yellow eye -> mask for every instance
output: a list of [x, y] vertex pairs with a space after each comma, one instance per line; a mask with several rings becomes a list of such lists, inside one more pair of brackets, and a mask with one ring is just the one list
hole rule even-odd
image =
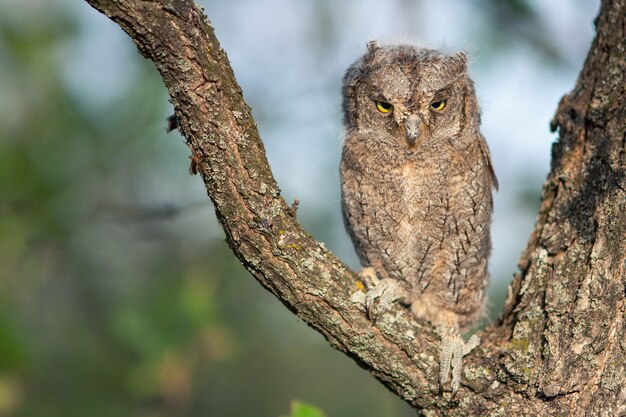
[[376, 108], [382, 113], [386, 113], [390, 112], [393, 108], [394, 107], [390, 104], [386, 102], [380, 101], [375, 101], [376, 105]]
[[432, 108], [437, 111], [440, 111], [444, 109], [446, 105], [446, 100], [442, 100], [438, 101], [431, 103], [431, 108]]

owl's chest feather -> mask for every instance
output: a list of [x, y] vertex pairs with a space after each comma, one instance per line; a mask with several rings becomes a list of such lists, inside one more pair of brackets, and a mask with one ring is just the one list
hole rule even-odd
[[372, 213], [377, 212], [379, 221], [386, 216], [390, 217], [397, 223], [402, 223], [404, 227], [414, 226], [424, 221], [437, 222], [437, 218], [442, 216], [450, 196], [449, 179], [454, 176], [448, 163], [420, 158], [419, 155], [405, 154], [398, 157], [386, 164], [372, 163], [367, 165], [362, 174], [362, 185], [360, 194], [364, 200], [365, 205]]
[[395, 240], [399, 246], [413, 251], [416, 239], [423, 239], [427, 236], [438, 240], [443, 238], [445, 218], [450, 207], [450, 187], [448, 181], [452, 175], [447, 164], [427, 160], [414, 155], [402, 155], [385, 164], [378, 163], [373, 153], [371, 158], [361, 159], [362, 164], [356, 176], [360, 179], [350, 191], [352, 197], [358, 204], [360, 211], [358, 218], [352, 219], [368, 229], [368, 237], [373, 240], [390, 238]]

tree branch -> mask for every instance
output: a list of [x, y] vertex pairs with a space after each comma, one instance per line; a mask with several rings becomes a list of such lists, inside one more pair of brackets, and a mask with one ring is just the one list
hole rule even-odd
[[[570, 304], [560, 305], [565, 284], [574, 299], [566, 302], [584, 303], [578, 294], [587, 289], [587, 303], [596, 302], [607, 311], [595, 311], [606, 326], [596, 331], [585, 328], [589, 342], [580, 348], [599, 361], [598, 349], [604, 349], [608, 358], [620, 349], [617, 339], [623, 332], [624, 291], [615, 280], [610, 302], [594, 292], [595, 279], [608, 279], [592, 274], [599, 262], [615, 268], [623, 273], [625, 263], [619, 264], [620, 251], [611, 252], [610, 239], [626, 235], [624, 196], [624, 138], [621, 139], [621, 154], [608, 140], [606, 146], [590, 141], [596, 125], [579, 132], [577, 120], [591, 114], [580, 109], [588, 96], [585, 70], [573, 95], [563, 102], [555, 120], [561, 128], [561, 138], [555, 149], [554, 169], [546, 183], [540, 220], [520, 264], [523, 272], [514, 281], [503, 320], [483, 334], [484, 344], [466, 359], [464, 384], [455, 398], [438, 393], [438, 368], [439, 340], [429, 324], [414, 321], [406, 311], [398, 307], [385, 314], [374, 324], [366, 317], [362, 304], [352, 301], [359, 290], [356, 275], [302, 229], [285, 202], [269, 168], [262, 141], [228, 61], [201, 9], [190, 0], [85, 0], [126, 30], [144, 56], [153, 61], [161, 74], [177, 113], [178, 125], [194, 155], [199, 155], [198, 167], [230, 247], [246, 268], [291, 311], [325, 336], [332, 346], [348, 355], [415, 408], [429, 415], [490, 415], [506, 409], [508, 415], [552, 415], [561, 405], [573, 409], [570, 399], [547, 402], [536, 398], [537, 388], [544, 397], [560, 396], [581, 390], [585, 377], [604, 377], [608, 365], [591, 364], [573, 381], [550, 370], [566, 371], [582, 364], [580, 360], [562, 362], [563, 351], [577, 322], [554, 326]], [[624, 3], [606, 1], [600, 18], [624, 29]], [[592, 109], [598, 122], [610, 123], [609, 112], [622, 110], [622, 118], [615, 123], [623, 128], [623, 102], [602, 101]], [[564, 257], [574, 257], [582, 266], [578, 269], [562, 270]], [[567, 232], [587, 234], [572, 241], [562, 236], [564, 224]], [[605, 229], [604, 247], [590, 235]], [[608, 232], [608, 224], [621, 220], [619, 231]], [[597, 224], [590, 221], [595, 211], [605, 209]], [[593, 48], [602, 49], [606, 40], [598, 36]], [[611, 68], [624, 69], [623, 55]], [[595, 65], [593, 54], [584, 67]], [[549, 273], [558, 275], [559, 279], [547, 279]], [[598, 170], [587, 173], [582, 167]], [[609, 198], [612, 206], [603, 205]]]

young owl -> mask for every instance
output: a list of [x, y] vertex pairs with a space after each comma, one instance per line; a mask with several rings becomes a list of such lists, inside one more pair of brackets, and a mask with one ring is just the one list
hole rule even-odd
[[454, 394], [460, 385], [462, 358], [479, 343], [477, 336], [464, 343], [460, 334], [483, 315], [488, 277], [487, 266], [490, 249], [490, 225], [492, 209], [492, 190], [497, 184], [486, 143], [479, 130], [480, 114], [472, 82], [467, 73], [467, 56], [463, 52], [449, 56], [434, 50], [403, 45], [382, 47], [371, 41], [365, 54], [348, 68], [343, 80], [343, 108], [346, 133], [340, 169], [344, 221], [364, 269], [361, 275], [374, 282], [365, 299], [370, 316], [374, 316], [398, 299], [409, 306], [413, 314], [432, 323], [442, 339], [440, 362], [440, 382], [442, 389], [451, 377], [451, 389]]

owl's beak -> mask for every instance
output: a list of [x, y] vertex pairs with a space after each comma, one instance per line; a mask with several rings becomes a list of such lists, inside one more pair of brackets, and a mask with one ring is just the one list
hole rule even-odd
[[420, 136], [421, 130], [421, 126], [422, 122], [418, 115], [413, 114], [408, 116], [405, 120], [404, 124], [406, 132], [406, 141], [408, 146], [410, 150], [415, 150], [417, 142]]

